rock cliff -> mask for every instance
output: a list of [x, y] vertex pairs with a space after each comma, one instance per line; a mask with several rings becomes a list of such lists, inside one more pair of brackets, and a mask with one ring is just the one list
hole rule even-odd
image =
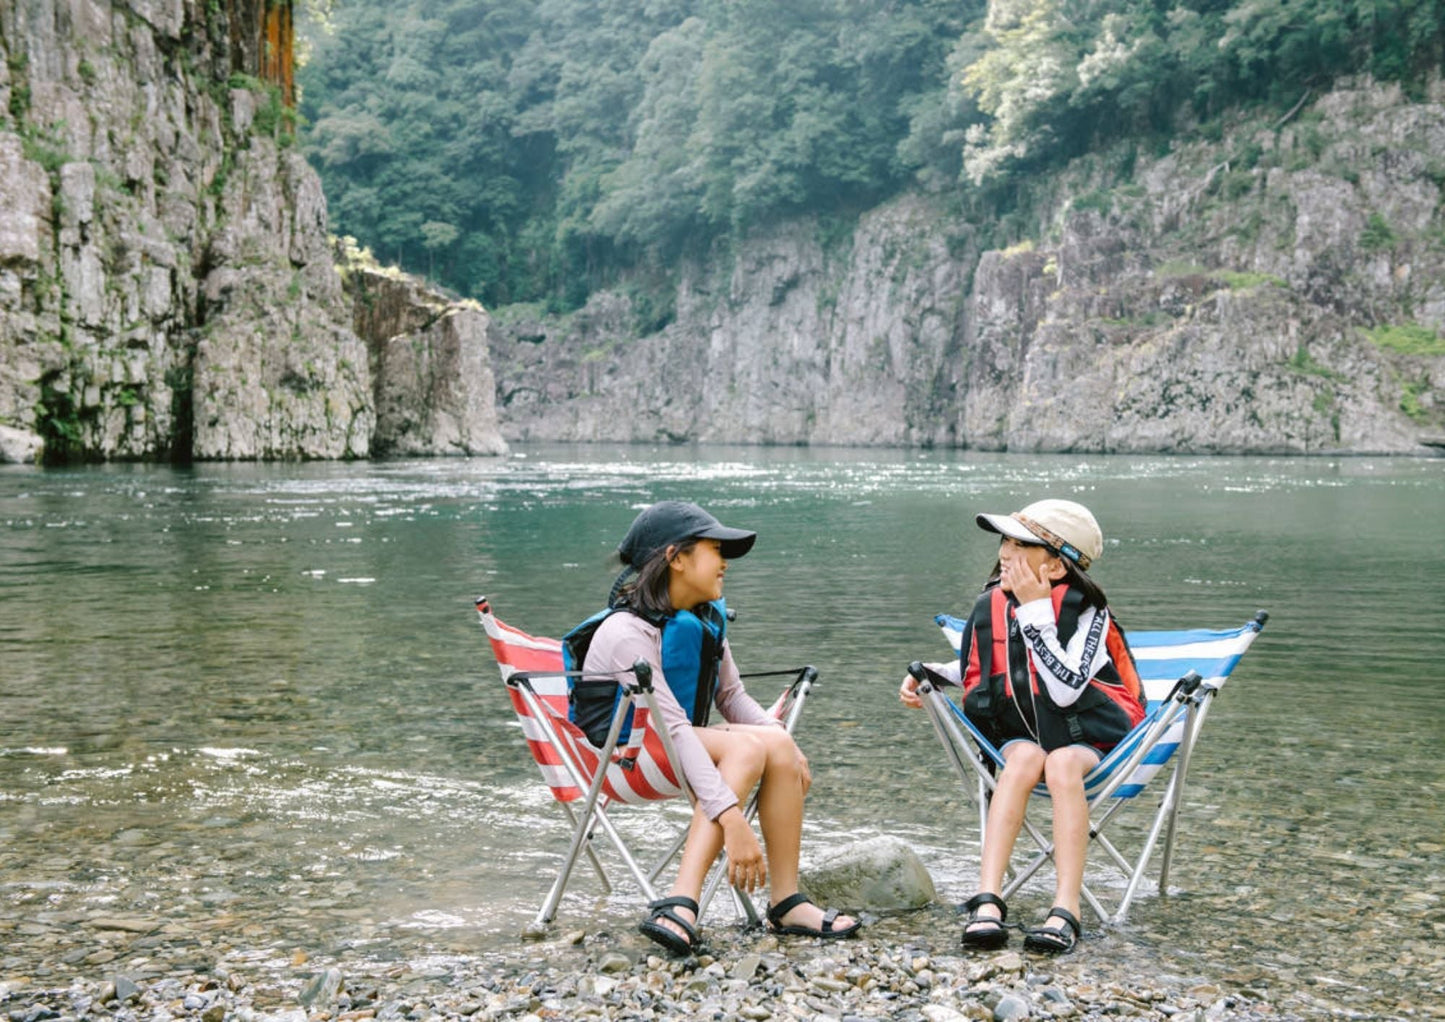
[[862, 216], [850, 240], [828, 243], [812, 222], [785, 224], [751, 238], [729, 263], [683, 268], [673, 321], [651, 336], [635, 337], [632, 304], [621, 294], [600, 294], [568, 318], [539, 317], [522, 308], [499, 310], [492, 351], [503, 432], [518, 439], [945, 445], [1020, 451], [1317, 453], [1424, 452], [1421, 439], [1445, 427], [1445, 215], [1445, 90], [1411, 101], [1394, 89], [1363, 82], [1343, 85], [1280, 123], [1242, 121], [1215, 139], [1184, 140], [1157, 157], [1126, 150], [1093, 155], [1037, 183], [1019, 244], [989, 251], [969, 225], [929, 197], [908, 196]]
[[[326, 209], [318, 178], [292, 146], [290, 0], [17, 0], [0, 8], [0, 370], [0, 457], [32, 457], [43, 447], [50, 458], [219, 459], [364, 457], [375, 451], [433, 454], [499, 451], [479, 309], [437, 316], [437, 299], [412, 288], [408, 297], [428, 309], [426, 327], [438, 319], [471, 324], [463, 330], [421, 331], [411, 339], [424, 362], [432, 354], [461, 370], [448, 387], [433, 386], [404, 364], [405, 380], [387, 377], [389, 337], [361, 339], [353, 326], [353, 299], [343, 289], [327, 236]], [[438, 403], [405, 424], [378, 414], [378, 399], [394, 400]]]

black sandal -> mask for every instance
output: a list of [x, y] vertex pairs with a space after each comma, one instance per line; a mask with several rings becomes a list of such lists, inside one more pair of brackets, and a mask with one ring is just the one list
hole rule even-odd
[[[1008, 909], [1002, 898], [990, 892], [980, 892], [968, 900], [963, 907], [970, 913], [960, 940], [965, 948], [976, 950], [993, 950], [1006, 946], [1009, 934], [1005, 925]], [[999, 917], [983, 916], [977, 912], [982, 905], [995, 905], [1000, 911]], [[977, 929], [968, 929], [976, 924], [983, 924]]]
[[839, 914], [839, 909], [829, 908], [824, 913], [821, 928], [793, 925], [784, 925], [781, 921], [784, 916], [793, 909], [804, 904], [816, 904], [803, 893], [795, 893], [769, 908], [767, 918], [772, 933], [780, 935], [795, 935], [816, 937], [824, 939], [836, 939], [853, 935], [860, 927], [862, 920], [855, 920], [852, 925], [841, 929], [835, 929], [833, 925]]
[[[692, 954], [699, 940], [699, 931], [697, 927], [674, 912], [672, 908], [684, 908], [690, 910], [696, 919], [699, 912], [699, 905], [694, 899], [684, 896], [671, 896], [649, 903], [649, 916], [637, 926], [640, 932], [675, 955], [684, 956]], [[686, 938], [660, 923], [658, 919], [665, 919], [679, 926], [686, 934]]]
[[1067, 927], [1053, 927], [1045, 925], [1025, 930], [1024, 950], [1047, 954], [1056, 954], [1065, 953], [1073, 949], [1082, 935], [1080, 922], [1069, 910], [1056, 906], [1051, 908], [1045, 921], [1050, 917], [1057, 917], [1063, 920]]

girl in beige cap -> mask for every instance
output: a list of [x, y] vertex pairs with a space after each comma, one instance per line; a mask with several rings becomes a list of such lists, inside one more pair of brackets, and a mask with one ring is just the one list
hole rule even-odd
[[[1007, 908], [999, 892], [1032, 789], [1043, 781], [1052, 801], [1056, 886], [1053, 905], [1042, 925], [1026, 930], [1025, 949], [1047, 953], [1069, 951], [1080, 937], [1080, 895], [1090, 826], [1083, 778], [1144, 715], [1138, 677], [1122, 633], [1110, 614], [1103, 591], [1086, 572], [1102, 552], [1102, 533], [1090, 510], [1070, 500], [1039, 500], [1012, 515], [978, 514], [978, 527], [1001, 535], [998, 561], [964, 628], [959, 662], [928, 666], [964, 687], [964, 712], [998, 746], [1005, 762], [989, 805], [981, 860], [979, 890], [964, 906], [970, 914], [961, 939], [965, 947], [991, 950], [1007, 943]], [[921, 707], [915, 678], [904, 680], [900, 694], [905, 705]]]

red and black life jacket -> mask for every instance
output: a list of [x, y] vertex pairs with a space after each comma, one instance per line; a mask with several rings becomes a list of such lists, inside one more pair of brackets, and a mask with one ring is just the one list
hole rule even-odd
[[[1058, 706], [1038, 679], [1028, 647], [1014, 613], [1018, 602], [996, 585], [981, 594], [965, 627], [960, 653], [965, 695], [964, 711], [997, 745], [1014, 738], [1030, 738], [1047, 750], [1083, 743], [1107, 752], [1145, 716], [1141, 684], [1124, 635], [1111, 613], [1104, 638], [1110, 661], [1088, 683], [1078, 700], [1066, 707]], [[1081, 592], [1064, 584], [1055, 585], [1051, 593], [1060, 644], [1067, 645], [1074, 634], [1085, 602]]]

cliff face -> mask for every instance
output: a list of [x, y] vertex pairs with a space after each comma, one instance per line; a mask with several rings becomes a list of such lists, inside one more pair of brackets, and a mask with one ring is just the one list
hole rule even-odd
[[922, 197], [905, 198], [863, 216], [848, 245], [825, 245], [809, 222], [784, 226], [750, 240], [730, 265], [684, 270], [674, 321], [655, 335], [633, 340], [631, 304], [620, 295], [599, 295], [573, 316], [551, 320], [502, 309], [492, 348], [504, 434], [515, 438], [857, 444], [944, 444], [998, 450], [1296, 453], [1425, 451], [1420, 438], [1445, 431], [1445, 222], [1440, 203], [1445, 163], [1445, 94], [1408, 102], [1397, 90], [1363, 83], [1322, 96], [1285, 125], [1244, 125], [1220, 140], [1183, 143], [1158, 159], [1131, 156], [1125, 172], [1111, 153], [1082, 160], [1044, 183], [1031, 239], [1009, 250], [982, 251], [967, 228]]
[[352, 265], [346, 270], [347, 290], [354, 300], [354, 326], [371, 353], [377, 427], [373, 443], [374, 454], [390, 456], [420, 456], [444, 454], [500, 454], [508, 450], [497, 429], [494, 380], [489, 359], [490, 317], [476, 301], [448, 301], [404, 274], [373, 266]]
[[539, 319], [510, 309], [494, 330], [492, 353], [503, 431], [510, 439], [667, 440], [789, 444], [812, 443], [903, 445], [958, 443], [957, 420], [951, 409], [961, 379], [965, 320], [962, 312], [970, 268], [977, 257], [970, 231], [951, 235], [926, 202], [907, 198], [866, 215], [849, 247], [825, 246], [809, 222], [782, 227], [743, 246], [732, 266], [692, 267], [683, 275], [673, 324], [652, 336], [632, 340], [633, 310], [626, 298], [602, 293], [566, 319]]
[[[351, 300], [343, 291], [327, 238], [325, 205], [317, 176], [291, 146], [289, 0], [21, 0], [0, 7], [0, 305], [0, 443], [13, 457], [33, 454], [43, 442], [51, 456], [151, 459], [337, 458], [365, 456], [390, 442], [377, 428], [373, 350], [353, 330]], [[468, 452], [454, 437], [412, 436], [408, 449], [421, 453]], [[475, 450], [496, 450], [495, 423], [479, 424]], [[475, 400], [464, 381], [461, 404]]]

